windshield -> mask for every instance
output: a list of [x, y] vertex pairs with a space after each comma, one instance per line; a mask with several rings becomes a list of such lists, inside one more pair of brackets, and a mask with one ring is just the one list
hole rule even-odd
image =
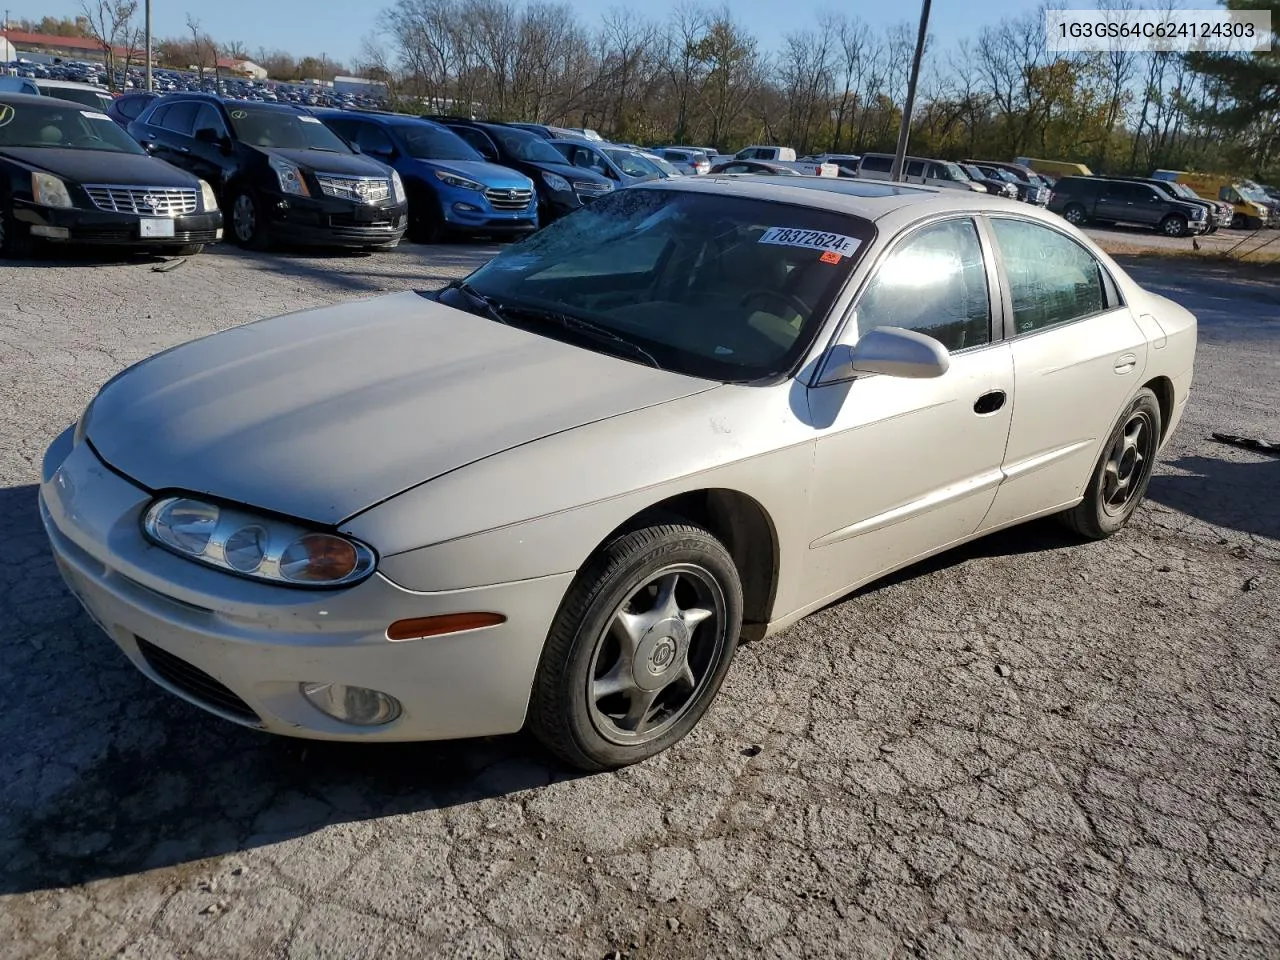
[[314, 117], [283, 110], [257, 109], [236, 105], [229, 105], [229, 112], [233, 129], [237, 139], [252, 146], [287, 149], [317, 150], [348, 154], [353, 152], [346, 143]]
[[482, 156], [473, 148], [454, 133], [442, 127], [423, 122], [398, 125], [396, 129], [410, 156], [418, 159], [468, 161], [483, 161]]
[[948, 179], [959, 181], [963, 181], [969, 179], [957, 163], [949, 162], [940, 162], [939, 165], [944, 172], [944, 176]]
[[501, 144], [502, 149], [516, 159], [528, 162], [565, 164], [565, 158], [544, 139], [528, 132], [507, 128], [489, 127], [486, 131]]
[[[792, 369], [813, 340], [835, 298], [875, 233], [871, 222], [814, 208], [731, 196], [635, 187], [604, 197], [509, 248], [468, 278], [469, 289], [488, 299], [504, 319], [553, 336], [571, 337], [570, 325], [546, 322], [549, 310], [597, 328], [590, 340], [578, 335], [574, 343], [635, 360], [640, 353], [665, 369], [724, 382], [746, 382], [779, 376]], [[468, 302], [455, 290], [444, 302], [465, 308]]]
[[994, 175], [990, 176], [986, 175], [979, 168], [969, 165], [961, 165], [962, 171], [974, 180], [990, 179], [994, 179]]
[[645, 159], [657, 167], [669, 178], [682, 176], [682, 173], [674, 166], [663, 158], [655, 156], [645, 156]]
[[627, 176], [637, 178], [654, 178], [660, 176], [660, 172], [655, 165], [639, 154], [629, 150], [611, 149], [605, 151], [609, 157]]
[[1261, 189], [1240, 185], [1239, 192], [1246, 200], [1265, 204], [1271, 202], [1270, 198]]
[[1177, 196], [1189, 199], [1200, 199], [1198, 194], [1192, 188], [1180, 183], [1171, 183], [1167, 181], [1162, 181], [1174, 191]]
[[69, 106], [17, 104], [0, 101], [0, 147], [37, 147], [70, 148], [129, 154], [145, 154], [144, 150], [106, 115], [96, 110], [82, 109]]

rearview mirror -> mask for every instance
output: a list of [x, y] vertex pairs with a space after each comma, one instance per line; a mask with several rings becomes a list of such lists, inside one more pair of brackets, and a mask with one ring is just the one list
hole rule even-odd
[[860, 374], [879, 374], [892, 377], [920, 379], [935, 378], [944, 375], [949, 368], [950, 358], [946, 347], [934, 338], [911, 330], [893, 327], [879, 327], [862, 334], [853, 346], [842, 344], [836, 346], [823, 378], [827, 382], [848, 379]]

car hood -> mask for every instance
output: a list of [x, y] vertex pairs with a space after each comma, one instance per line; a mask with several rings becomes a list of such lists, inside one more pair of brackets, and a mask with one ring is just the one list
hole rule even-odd
[[593, 171], [567, 163], [555, 163], [548, 161], [528, 162], [540, 170], [551, 172], [571, 181], [577, 180], [587, 182], [612, 183], [609, 179]]
[[430, 160], [418, 160], [414, 162], [429, 169], [451, 173], [477, 181], [488, 188], [503, 189], [530, 189], [530, 179], [520, 172], [484, 161]]
[[386, 177], [390, 175], [387, 166], [362, 155], [333, 153], [319, 150], [272, 148], [254, 146], [253, 148], [267, 154], [281, 157], [301, 166], [317, 172], [372, 177]]
[[176, 187], [194, 187], [198, 182], [194, 176], [146, 154], [127, 154], [83, 149], [38, 147], [32, 148], [0, 147], [0, 155], [48, 172], [75, 183], [107, 184]]
[[447, 307], [416, 293], [404, 293], [259, 321], [171, 349], [125, 371], [102, 389], [93, 405], [87, 436], [107, 464], [152, 490], [173, 489], [209, 495], [323, 524], [335, 524], [400, 492], [468, 464], [540, 438], [712, 388], [715, 384], [600, 354]]

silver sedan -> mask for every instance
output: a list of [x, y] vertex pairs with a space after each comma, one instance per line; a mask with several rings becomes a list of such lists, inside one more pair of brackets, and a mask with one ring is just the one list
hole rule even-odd
[[465, 280], [437, 293], [400, 294], [256, 322], [168, 350], [117, 375], [47, 452], [39, 503], [54, 553], [71, 590], [135, 665], [163, 688], [231, 721], [278, 734], [359, 742], [453, 738], [530, 730], [567, 763], [593, 770], [634, 763], [678, 742], [714, 700], [739, 642], [775, 633], [859, 586], [944, 549], [1033, 518], [1055, 513], [1083, 537], [1102, 538], [1121, 530], [1143, 498], [1155, 459], [1182, 417], [1192, 379], [1197, 320], [1178, 305], [1143, 290], [1077, 230], [1031, 206], [991, 197], [857, 180], [710, 177], [667, 180], [617, 192], [509, 248]]

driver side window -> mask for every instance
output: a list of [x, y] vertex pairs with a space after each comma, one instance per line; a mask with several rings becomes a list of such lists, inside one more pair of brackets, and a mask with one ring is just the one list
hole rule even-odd
[[968, 218], [940, 222], [921, 228], [897, 246], [881, 264], [855, 306], [859, 334], [878, 327], [891, 326], [917, 331], [940, 341], [951, 352], [990, 343], [991, 309], [986, 270], [976, 225]]

